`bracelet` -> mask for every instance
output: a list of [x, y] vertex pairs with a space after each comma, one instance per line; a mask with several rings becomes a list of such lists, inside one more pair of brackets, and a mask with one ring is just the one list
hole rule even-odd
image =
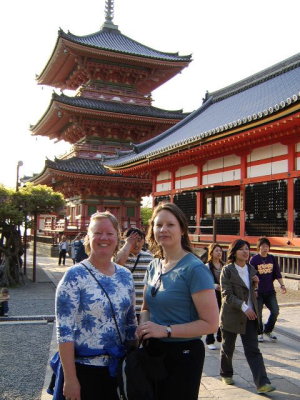
[[172, 329], [170, 325], [169, 324], [166, 328], [167, 333], [167, 337], [170, 338], [171, 337]]

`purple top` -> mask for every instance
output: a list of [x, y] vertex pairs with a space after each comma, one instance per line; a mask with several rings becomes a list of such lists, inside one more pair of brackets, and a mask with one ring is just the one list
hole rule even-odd
[[273, 284], [274, 280], [282, 278], [281, 272], [277, 262], [274, 256], [270, 254], [267, 255], [267, 257], [262, 257], [259, 253], [251, 258], [250, 264], [254, 266], [258, 272], [259, 281], [258, 290], [259, 293], [264, 293], [274, 291], [274, 286]]

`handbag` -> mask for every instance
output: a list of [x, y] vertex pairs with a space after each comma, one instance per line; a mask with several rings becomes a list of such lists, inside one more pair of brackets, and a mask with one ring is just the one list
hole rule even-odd
[[117, 391], [120, 400], [153, 400], [157, 399], [157, 393], [160, 381], [161, 381], [167, 377], [167, 371], [164, 363], [165, 355], [163, 352], [157, 353], [153, 353], [148, 349], [149, 341], [140, 341], [138, 348], [128, 352], [123, 359], [119, 363], [117, 375], [118, 383], [118, 387]]

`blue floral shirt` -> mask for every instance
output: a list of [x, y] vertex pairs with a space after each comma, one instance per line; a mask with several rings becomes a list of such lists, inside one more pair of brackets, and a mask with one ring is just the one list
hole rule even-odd
[[[102, 353], [107, 354], [113, 353], [120, 345], [120, 341], [108, 299], [99, 285], [82, 264], [78, 264], [68, 269], [57, 287], [56, 296], [56, 318], [58, 343], [74, 342], [75, 354], [81, 356], [75, 362], [100, 366], [107, 366], [109, 362], [109, 357], [98, 355]], [[135, 307], [135, 293], [133, 280], [131, 272], [124, 267], [115, 264], [115, 273], [111, 276], [104, 275], [92, 265], [89, 261], [85, 260], [85, 264], [104, 288], [108, 294], [113, 305], [116, 319], [121, 335], [122, 341], [135, 339], [136, 322]]]

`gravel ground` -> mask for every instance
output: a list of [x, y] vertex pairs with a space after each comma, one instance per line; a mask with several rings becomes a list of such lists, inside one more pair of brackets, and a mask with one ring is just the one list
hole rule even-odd
[[[41, 321], [17, 323], [13, 321], [7, 321], [0, 324], [0, 400], [39, 400], [41, 397], [41, 393], [45, 377], [46, 366], [49, 356], [49, 350], [53, 329], [53, 323], [46, 323]], [[9, 316], [15, 316], [54, 315], [54, 306], [55, 286], [39, 274], [38, 283], [33, 283], [29, 280], [26, 280], [26, 284], [22, 287], [10, 289]]]
[[1, 372], [0, 379], [0, 400], [39, 400], [41, 396], [41, 392], [44, 382], [46, 365], [49, 357], [49, 347], [52, 335], [53, 323], [46, 324], [36, 324], [0, 325], [0, 332], [1, 339], [0, 350], [0, 368]]

